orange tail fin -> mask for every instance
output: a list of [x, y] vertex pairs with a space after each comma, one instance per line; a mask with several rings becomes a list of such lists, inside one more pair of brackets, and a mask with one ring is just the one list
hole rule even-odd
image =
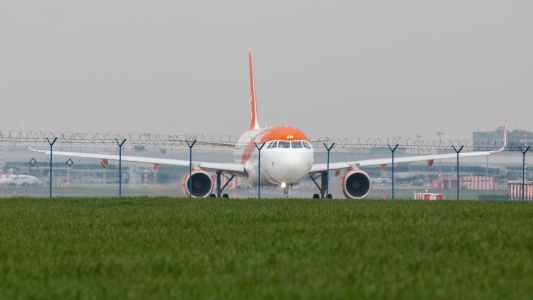
[[253, 73], [252, 52], [250, 52], [249, 55], [250, 80], [250, 88], [251, 100], [250, 104], [251, 114], [250, 126], [250, 130], [259, 130], [260, 128], [258, 122], [257, 107], [255, 95], [255, 85]]

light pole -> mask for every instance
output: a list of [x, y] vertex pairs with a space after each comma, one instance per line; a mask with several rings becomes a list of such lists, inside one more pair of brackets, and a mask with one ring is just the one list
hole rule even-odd
[[457, 192], [457, 200], [459, 200], [460, 183], [460, 179], [459, 162], [459, 154], [462, 150], [464, 146], [462, 145], [458, 150], [452, 145], [453, 148], [457, 155], [456, 168], [457, 166], [457, 178], [456, 182]]
[[55, 143], [57, 139], [57, 137], [53, 137], [55, 138], [51, 141], [47, 136], [47, 140], [50, 146], [50, 169], [49, 167], [50, 175], [50, 179], [49, 194], [50, 200], [52, 197], [52, 185], [53, 179], [52, 181], [53, 167], [53, 146]]
[[400, 144], [396, 144], [394, 148], [392, 148], [388, 143], [387, 145], [391, 151], [392, 155], [392, 164], [391, 162], [392, 168], [392, 200], [396, 199], [395, 198], [394, 192], [395, 188], [394, 183], [395, 183], [394, 172], [394, 152], [395, 152], [399, 145]]
[[326, 178], [326, 189], [325, 193], [326, 193], [325, 197], [329, 199], [329, 174], [330, 156], [330, 152], [333, 147], [334, 147], [335, 143], [333, 143], [328, 147], [324, 142], [323, 144], [324, 146], [327, 151], [327, 169], [325, 174]]
[[526, 153], [529, 151], [530, 147], [531, 146], [527, 146], [527, 148], [523, 149], [521, 145], [520, 150], [523, 154], [523, 158], [522, 177], [522, 193], [521, 197], [523, 202], [525, 199], [525, 195], [524, 190], [525, 186], [526, 168], [526, 163], [525, 165], [526, 159]]
[[261, 183], [260, 179], [261, 177], [261, 151], [265, 144], [265, 142], [262, 143], [260, 147], [255, 141], [254, 143], [258, 151], [258, 199], [262, 198], [261, 197], [260, 195]]
[[119, 140], [117, 139], [116, 138], [116, 142], [119, 147], [119, 198], [121, 198], [122, 192], [122, 147], [126, 141], [124, 138], [122, 142], [117, 141]]
[[191, 144], [187, 139], [186, 142], [190, 150], [189, 153], [189, 198], [193, 198], [193, 193], [192, 189], [193, 185], [192, 168], [192, 149], [196, 142], [196, 139], [194, 139]]

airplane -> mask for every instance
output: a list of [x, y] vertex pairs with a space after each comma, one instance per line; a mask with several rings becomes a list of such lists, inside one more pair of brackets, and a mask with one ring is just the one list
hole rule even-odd
[[20, 174], [22, 175], [13, 175], [12, 178], [12, 184], [21, 186], [34, 185], [39, 184], [42, 182], [37, 177], [30, 175], [24, 175]]
[[[283, 195], [288, 196], [290, 188], [300, 183], [304, 177], [308, 176], [312, 179], [319, 191], [313, 198], [333, 198], [328, 192], [328, 171], [338, 174], [344, 171], [341, 182], [342, 191], [347, 199], [359, 199], [367, 197], [371, 189], [371, 177], [360, 167], [371, 166], [385, 166], [392, 163], [392, 158], [370, 159], [328, 163], [314, 163], [314, 151], [311, 141], [304, 132], [294, 127], [285, 125], [263, 128], [259, 127], [252, 57], [251, 51], [249, 57], [250, 111], [250, 119], [249, 130], [243, 133], [234, 146], [234, 162], [221, 163], [217, 162], [195, 161], [172, 159], [129, 156], [121, 156], [121, 160], [126, 162], [149, 163], [155, 166], [164, 165], [170, 165], [190, 168], [192, 170], [183, 178], [182, 187], [187, 197], [197, 198], [212, 197], [228, 197], [223, 191], [230, 181], [236, 176], [246, 178], [250, 186], [273, 186], [282, 187]], [[443, 159], [452, 159], [457, 157], [456, 153], [446, 154], [427, 155], [395, 158], [395, 163], [422, 161], [427, 161], [428, 165], [432, 165], [434, 160]], [[53, 151], [53, 155], [101, 159], [103, 164], [111, 160], [119, 161], [119, 155]], [[459, 157], [485, 156], [494, 154], [503, 150], [506, 144], [506, 128], [505, 130], [501, 149], [494, 151], [482, 151], [459, 153]], [[49, 155], [50, 151], [29, 149]], [[223, 186], [221, 180], [223, 176], [227, 179]], [[214, 187], [217, 194], [211, 194]]]
[[34, 176], [28, 175], [15, 175], [13, 174], [13, 170], [11, 167], [6, 174], [7, 175], [0, 175], [0, 185], [12, 184], [19, 185], [31, 185], [35, 184], [40, 183], [40, 180]]

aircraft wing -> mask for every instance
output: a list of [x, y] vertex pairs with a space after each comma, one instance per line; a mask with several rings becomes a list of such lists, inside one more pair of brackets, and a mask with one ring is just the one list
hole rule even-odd
[[[364, 160], [348, 162], [337, 162], [329, 164], [329, 170], [332, 171], [347, 169], [356, 169], [365, 166], [375, 166], [377, 165], [384, 166], [392, 163], [392, 157], [388, 157], [390, 158], [373, 159]], [[397, 163], [409, 162], [426, 161], [431, 165], [434, 160], [443, 159], [452, 159], [457, 158], [457, 153], [449, 153], [447, 154], [426, 155], [403, 157], [395, 157], [394, 162]], [[497, 151], [482, 151], [459, 153], [459, 158], [468, 157], [485, 156], [497, 153], [503, 150], [503, 148]], [[323, 172], [327, 171], [327, 163], [321, 163], [319, 164], [314, 164], [309, 172], [310, 174]]]
[[[372, 159], [348, 162], [341, 162], [329, 163], [329, 170], [336, 171], [354, 169], [365, 166], [374, 166], [378, 165], [384, 167], [389, 164], [392, 164], [392, 157], [387, 157], [389, 158]], [[427, 161], [428, 165], [432, 165], [434, 160], [443, 159], [450, 159], [457, 158], [457, 153], [450, 153], [446, 154], [426, 155], [400, 157], [395, 157], [394, 161], [395, 163]], [[493, 151], [479, 151], [459, 153], [459, 158], [464, 157], [486, 156], [498, 153], [504, 150], [507, 144], [507, 127], [508, 123], [506, 119], [504, 127], [502, 145], [500, 149]], [[324, 162], [319, 164], [314, 164], [308, 173], [310, 174], [325, 172], [328, 170], [328, 165]]]
[[[192, 167], [196, 169], [201, 169], [214, 172], [221, 171], [236, 175], [236, 176], [247, 177], [244, 164], [232, 163], [220, 163], [210, 162], [192, 161]], [[184, 167], [188, 168], [190, 163], [189, 160], [169, 159], [148, 157], [126, 156], [121, 156], [121, 161], [128, 162], [147, 163], [157, 165], [168, 165]], [[110, 160], [119, 161], [119, 155], [85, 153], [79, 152], [75, 152], [53, 151], [53, 155], [65, 156], [70, 157], [90, 158], [104, 160]], [[33, 151], [50, 155], [50, 151], [46, 150], [29, 149]]]

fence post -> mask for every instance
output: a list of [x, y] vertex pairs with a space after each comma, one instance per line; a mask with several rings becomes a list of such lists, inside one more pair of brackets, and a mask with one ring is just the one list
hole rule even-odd
[[525, 156], [526, 154], [530, 148], [530, 146], [528, 146], [524, 151], [522, 147], [520, 147], [520, 151], [522, 152], [523, 156], [523, 160], [522, 185], [522, 201], [525, 201]]
[[260, 190], [261, 186], [260, 182], [261, 174], [261, 149], [264, 147], [265, 143], [264, 141], [261, 146], [258, 146], [256, 142], [254, 142], [255, 145], [258, 150], [258, 199], [260, 199]]
[[187, 145], [188, 145], [190, 150], [189, 153], [190, 160], [189, 167], [189, 198], [192, 198], [192, 180], [193, 182], [192, 173], [192, 149], [194, 145], [196, 142], [196, 140], [192, 141], [190, 144], [188, 140], [186, 140]]
[[394, 201], [395, 197], [395, 188], [394, 171], [394, 154], [396, 150], [399, 145], [400, 144], [396, 144], [394, 148], [392, 148], [388, 143], [387, 145], [391, 151], [392, 155], [392, 198]]
[[121, 197], [122, 183], [122, 163], [122, 147], [123, 145], [126, 141], [126, 139], [123, 139], [123, 140], [120, 144], [117, 138], [116, 141], [116, 142], [119, 147], [119, 198]]
[[460, 177], [459, 164], [459, 154], [462, 150], [464, 146], [462, 145], [459, 149], [458, 151], [455, 147], [455, 146], [452, 145], [452, 147], [456, 153], [457, 155], [457, 180], [456, 184], [457, 196], [457, 200], [459, 200], [460, 196], [460, 180], [459, 175]]
[[53, 150], [53, 146], [55, 143], [57, 139], [57, 137], [54, 137], [53, 141], [51, 142], [47, 136], [47, 140], [50, 146], [50, 181], [49, 194], [49, 198], [52, 198], [52, 193], [53, 175], [52, 177], [53, 169], [53, 156], [52, 154]]
[[335, 143], [332, 143], [330, 147], [328, 147], [324, 142], [323, 144], [327, 151], [327, 162], [326, 181], [326, 185], [325, 198], [329, 198], [329, 172], [330, 156], [330, 152], [333, 147], [334, 147]]

